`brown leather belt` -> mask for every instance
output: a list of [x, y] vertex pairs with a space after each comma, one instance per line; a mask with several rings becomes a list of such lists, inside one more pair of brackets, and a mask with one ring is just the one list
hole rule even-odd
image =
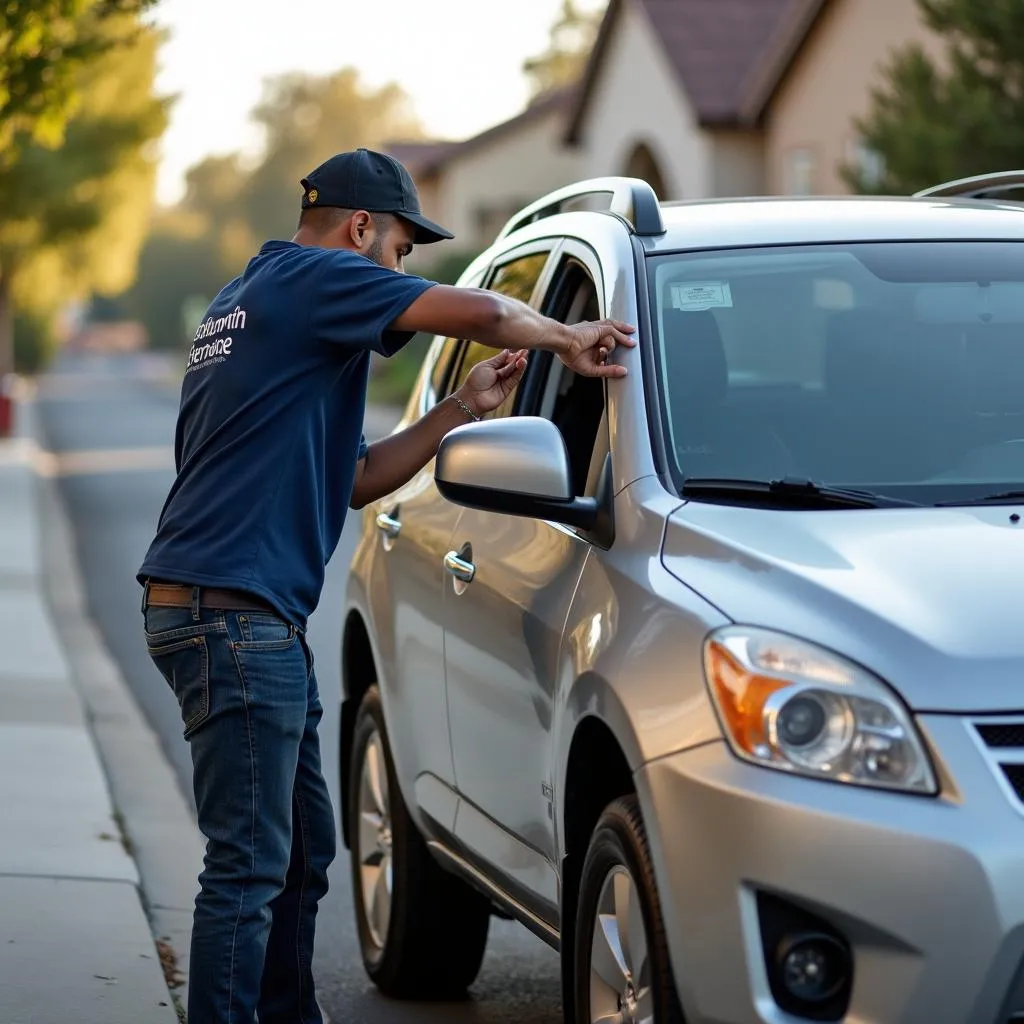
[[[277, 615], [276, 610], [267, 602], [255, 596], [241, 591], [207, 587], [200, 587], [199, 607], [227, 610], [244, 610], [266, 612]], [[147, 585], [145, 602], [148, 606], [189, 608], [193, 606], [194, 587], [186, 585], [149, 581]]]

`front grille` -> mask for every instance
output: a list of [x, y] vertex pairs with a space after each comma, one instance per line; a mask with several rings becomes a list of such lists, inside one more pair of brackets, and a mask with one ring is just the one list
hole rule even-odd
[[996, 770], [1003, 776], [1018, 800], [1024, 803], [1024, 720], [1012, 720], [977, 722], [973, 723], [974, 728], [987, 749], [989, 758]]
[[1008, 781], [1014, 790], [1018, 798], [1024, 801], [1024, 764], [1001, 764], [1000, 766]]
[[1024, 722], [1008, 722], [995, 724], [976, 724], [977, 731], [987, 746], [991, 748], [1024, 748]]

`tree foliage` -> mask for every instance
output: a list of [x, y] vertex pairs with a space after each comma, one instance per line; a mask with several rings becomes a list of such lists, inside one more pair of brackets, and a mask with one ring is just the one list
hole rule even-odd
[[0, 166], [0, 374], [10, 363], [12, 311], [46, 317], [68, 300], [85, 297], [93, 291], [116, 292], [130, 284], [149, 218], [155, 173], [151, 144], [162, 134], [166, 120], [166, 103], [152, 95], [159, 36], [154, 29], [142, 26], [129, 14], [103, 20], [104, 43], [91, 62], [77, 66], [74, 82], [80, 96], [77, 110], [65, 126], [62, 145], [55, 150], [34, 139], [27, 129], [16, 136], [17, 158]]
[[529, 80], [532, 95], [536, 98], [556, 88], [571, 84], [579, 78], [583, 71], [594, 43], [603, 14], [603, 9], [586, 11], [580, 9], [576, 0], [562, 0], [562, 5], [558, 18], [551, 27], [548, 47], [542, 53], [525, 60], [522, 70]]
[[154, 0], [5, 0], [0, 6], [0, 112], [0, 152], [7, 161], [13, 159], [19, 141], [31, 141], [53, 147], [60, 143], [65, 126], [72, 113], [81, 87], [79, 71], [107, 51], [119, 39], [108, 30], [111, 21], [122, 22], [151, 6]]
[[863, 166], [844, 167], [845, 180], [859, 192], [907, 194], [945, 180], [1024, 166], [1024, 0], [917, 0], [924, 22], [942, 41], [945, 52], [937, 59], [918, 43], [899, 51], [885, 69], [882, 85], [873, 92], [870, 113], [857, 124], [864, 145], [881, 158], [880, 174], [865, 174]]
[[188, 339], [184, 324], [189, 307], [211, 299], [225, 282], [240, 271], [264, 240], [292, 237], [297, 224], [302, 177], [334, 153], [363, 146], [378, 148], [391, 138], [422, 138], [422, 130], [411, 113], [407, 97], [396, 85], [368, 90], [352, 68], [323, 76], [291, 74], [267, 80], [262, 99], [251, 115], [263, 132], [263, 147], [254, 162], [235, 154], [206, 157], [187, 172], [184, 198], [175, 207], [159, 212], [143, 249], [136, 282], [121, 299], [125, 311], [145, 323], [154, 347], [178, 347]]

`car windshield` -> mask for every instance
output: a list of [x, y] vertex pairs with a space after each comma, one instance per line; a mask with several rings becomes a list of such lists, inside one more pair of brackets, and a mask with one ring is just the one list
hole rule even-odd
[[[772, 247], [655, 256], [648, 265], [666, 446], [681, 490], [691, 478], [695, 495], [744, 494], [735, 482], [802, 480], [925, 504], [1004, 498], [1024, 489], [1024, 249], [1019, 242], [891, 242]], [[716, 491], [707, 481], [731, 480], [731, 487]]]

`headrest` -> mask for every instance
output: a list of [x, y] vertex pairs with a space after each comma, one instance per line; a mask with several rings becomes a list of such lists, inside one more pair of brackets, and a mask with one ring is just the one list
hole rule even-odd
[[834, 314], [829, 323], [825, 356], [825, 385], [832, 401], [848, 404], [863, 404], [867, 408], [878, 401], [909, 416], [912, 408], [920, 415], [929, 410], [938, 411], [947, 417], [964, 401], [962, 328], [955, 325], [917, 323], [905, 315], [878, 310], [853, 310]]
[[863, 403], [895, 383], [894, 374], [899, 358], [905, 351], [905, 325], [888, 313], [878, 310], [850, 310], [833, 314], [828, 322], [824, 360], [824, 380], [826, 391], [835, 398], [847, 397]]
[[720, 332], [713, 313], [706, 310], [693, 312], [671, 308], [663, 310], [663, 345], [666, 368], [675, 401], [702, 403], [717, 403], [724, 399], [728, 384], [727, 362]]

